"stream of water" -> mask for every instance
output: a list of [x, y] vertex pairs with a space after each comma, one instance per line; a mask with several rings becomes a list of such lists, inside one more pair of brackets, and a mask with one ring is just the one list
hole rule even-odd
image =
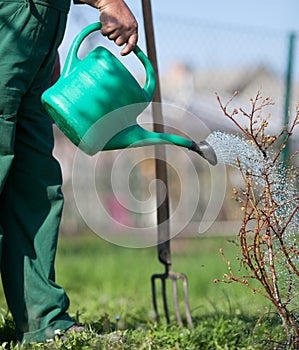
[[[257, 191], [262, 191], [265, 184], [265, 179], [263, 173], [267, 172], [271, 186], [271, 191], [274, 199], [280, 207], [277, 210], [277, 215], [281, 217], [282, 222], [289, 217], [299, 201], [296, 200], [291, 203], [291, 199], [298, 196], [296, 184], [296, 177], [291, 174], [285, 163], [279, 162], [273, 162], [273, 155], [269, 152], [266, 159], [254, 144], [239, 136], [217, 131], [210, 134], [206, 140], [213, 148], [217, 156], [218, 162], [240, 169], [245, 175], [247, 171], [251, 174], [253, 183], [253, 189]], [[295, 215], [293, 220], [291, 221], [290, 226], [298, 227], [298, 215]], [[288, 176], [285, 175], [289, 172]]]

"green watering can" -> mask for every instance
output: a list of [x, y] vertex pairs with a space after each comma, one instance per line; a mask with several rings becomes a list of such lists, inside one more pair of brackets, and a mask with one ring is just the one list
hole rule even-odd
[[93, 32], [101, 29], [101, 23], [97, 22], [88, 26], [81, 31], [73, 41], [60, 77], [56, 83], [44, 92], [41, 99], [44, 107], [56, 124], [69, 139], [84, 152], [89, 155], [93, 155], [100, 151], [169, 143], [184, 147], [198, 153], [214, 165], [218, 163], [214, 150], [205, 140], [198, 143], [180, 136], [171, 134], [151, 132], [138, 125], [136, 121], [137, 117], [151, 102], [154, 94], [156, 85], [155, 72], [146, 55], [136, 45], [134, 52], [145, 68], [146, 76], [145, 84], [142, 88], [134, 77], [118, 59], [108, 50], [101, 46], [96, 47], [83, 59], [78, 59], [78, 50], [84, 39]]

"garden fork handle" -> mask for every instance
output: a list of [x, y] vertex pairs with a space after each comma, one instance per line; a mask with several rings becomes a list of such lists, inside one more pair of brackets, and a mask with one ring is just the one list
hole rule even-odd
[[[163, 227], [158, 227], [158, 244], [157, 246], [158, 258], [161, 263], [165, 265], [165, 273], [167, 273], [168, 274], [171, 269], [172, 262], [171, 262], [170, 241], [168, 231], [168, 229]], [[162, 239], [165, 238], [165, 240]]]
[[[165, 145], [160, 145], [155, 147], [155, 158], [156, 178], [164, 184], [166, 193], [162, 193], [162, 191], [157, 190], [157, 202], [158, 206], [157, 211], [158, 235], [158, 257], [161, 263], [163, 263], [168, 271], [171, 264], [170, 246], [169, 209], [169, 203], [167, 177], [166, 156]], [[154, 131], [160, 133], [164, 133], [163, 118], [161, 104], [161, 97], [159, 75], [158, 70], [156, 49], [153, 26], [152, 12], [150, 0], [142, 0], [142, 5], [145, 31], [147, 51], [147, 55], [153, 66], [156, 76], [156, 89], [153, 97], [152, 112], [154, 123]]]

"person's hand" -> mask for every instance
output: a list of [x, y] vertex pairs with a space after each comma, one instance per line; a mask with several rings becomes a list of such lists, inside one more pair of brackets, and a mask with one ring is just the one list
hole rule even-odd
[[119, 46], [126, 44], [124, 48], [121, 50], [121, 54], [125, 55], [131, 52], [134, 48], [137, 42], [138, 38], [138, 25], [136, 20], [132, 13], [123, 0], [102, 0], [99, 7], [100, 13], [100, 21], [102, 24], [102, 34], [106, 36], [111, 40], [112, 40]]
[[136, 20], [134, 16], [126, 4], [123, 0], [83, 0], [83, 2], [87, 3], [92, 6], [98, 8], [100, 11], [100, 22], [102, 23], [102, 27], [101, 31], [103, 35], [114, 41], [116, 45], [121, 46], [125, 44], [125, 47], [121, 51], [121, 55], [126, 55], [132, 51], [136, 45], [138, 38], [138, 25]]

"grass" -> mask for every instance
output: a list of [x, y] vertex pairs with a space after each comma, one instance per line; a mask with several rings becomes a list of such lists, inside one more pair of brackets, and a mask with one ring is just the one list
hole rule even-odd
[[[185, 240], [175, 240], [171, 242], [173, 271], [186, 273], [189, 281], [189, 301], [195, 329], [181, 328], [175, 323], [171, 289], [168, 287], [168, 298], [170, 306], [171, 322], [168, 326], [163, 318], [160, 323], [156, 323], [152, 307], [150, 277], [153, 273], [164, 272], [163, 265], [158, 262], [156, 248], [130, 249], [113, 245], [92, 234], [78, 238], [60, 238], [56, 264], [57, 281], [66, 289], [71, 301], [69, 314], [90, 329], [90, 333], [69, 336], [65, 343], [60, 340], [47, 344], [31, 344], [29, 348], [25, 346], [17, 347], [14, 342], [14, 326], [10, 315], [4, 308], [0, 320], [0, 338], [2, 342], [2, 349], [146, 349], [190, 349], [270, 349], [269, 334], [275, 334], [278, 338], [282, 337], [280, 321], [273, 315], [268, 316], [269, 306], [260, 296], [254, 295], [243, 287], [233, 284], [214, 283], [214, 278], [221, 278], [226, 271], [226, 267], [219, 252], [221, 246], [231, 258], [233, 265], [237, 249], [223, 237], [204, 237]], [[0, 294], [1, 305], [5, 305], [3, 294]], [[99, 338], [94, 335], [100, 333], [107, 336]], [[158, 302], [162, 317], [163, 315], [161, 302]], [[121, 334], [118, 339], [115, 334]], [[157, 297], [161, 301], [161, 295]]]

